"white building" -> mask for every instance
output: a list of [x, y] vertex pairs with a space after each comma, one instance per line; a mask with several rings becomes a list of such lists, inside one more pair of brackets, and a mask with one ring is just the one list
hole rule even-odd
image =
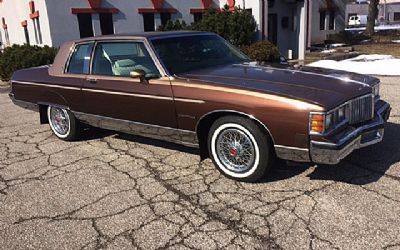
[[[0, 17], [2, 21], [1, 32], [1, 41], [4, 46], [15, 44], [29, 43], [33, 45], [47, 45], [56, 47], [65, 41], [82, 37], [118, 33], [129, 33], [156, 30], [158, 26], [170, 19], [174, 20], [179, 19], [189, 23], [198, 20], [205, 11], [210, 8], [220, 9], [227, 4], [232, 10], [234, 6], [247, 9], [252, 12], [258, 25], [258, 39], [268, 39], [278, 45], [282, 54], [286, 56], [303, 57], [307, 46], [311, 38], [312, 13], [309, 9], [315, 0], [173, 0], [0, 0]], [[317, 0], [323, 2], [328, 0]]]

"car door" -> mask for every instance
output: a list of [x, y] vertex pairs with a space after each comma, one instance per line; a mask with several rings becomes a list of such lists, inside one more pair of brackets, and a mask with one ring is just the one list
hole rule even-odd
[[[96, 43], [92, 56], [91, 73], [87, 78], [84, 84], [82, 91], [85, 113], [113, 119], [132, 121], [137, 123], [161, 126], [165, 127], [176, 128], [176, 118], [172, 90], [169, 78], [163, 76], [149, 52], [148, 48], [143, 40], [131, 41], [114, 41], [100, 41]], [[134, 71], [141, 71], [145, 73], [145, 79], [134, 78], [130, 77], [130, 73]]]

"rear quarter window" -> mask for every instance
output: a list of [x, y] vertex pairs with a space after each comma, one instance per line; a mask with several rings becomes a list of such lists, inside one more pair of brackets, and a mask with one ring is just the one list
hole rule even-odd
[[76, 45], [69, 61], [68, 67], [66, 71], [67, 73], [76, 74], [89, 74], [90, 64], [91, 53], [93, 48], [93, 43], [85, 43], [87, 44], [82, 44]]

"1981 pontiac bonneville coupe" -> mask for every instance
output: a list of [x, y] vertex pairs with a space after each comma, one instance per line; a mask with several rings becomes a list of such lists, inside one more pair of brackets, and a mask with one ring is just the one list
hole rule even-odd
[[259, 66], [216, 34], [200, 32], [167, 32], [95, 37], [66, 43], [60, 48], [53, 65], [16, 71], [12, 78], [10, 96], [15, 104], [40, 111], [40, 123], [49, 123], [52, 130], [57, 137], [64, 140], [74, 140], [78, 135], [82, 123], [102, 128], [131, 133], [182, 144], [199, 147], [202, 159], [211, 157], [216, 167], [224, 174], [233, 179], [244, 181], [255, 181], [262, 177], [269, 168], [274, 157], [297, 162], [311, 162], [325, 164], [335, 164], [355, 150], [382, 141], [384, 125], [390, 114], [390, 105], [379, 98], [379, 80], [373, 77], [351, 73], [303, 67], [299, 68]]

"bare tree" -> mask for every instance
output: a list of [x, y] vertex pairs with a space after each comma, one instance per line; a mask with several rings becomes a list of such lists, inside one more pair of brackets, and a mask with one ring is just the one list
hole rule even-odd
[[370, 0], [369, 9], [368, 19], [367, 26], [365, 32], [366, 35], [371, 36], [374, 34], [375, 28], [375, 20], [377, 19], [379, 10], [378, 11], [379, 0]]

